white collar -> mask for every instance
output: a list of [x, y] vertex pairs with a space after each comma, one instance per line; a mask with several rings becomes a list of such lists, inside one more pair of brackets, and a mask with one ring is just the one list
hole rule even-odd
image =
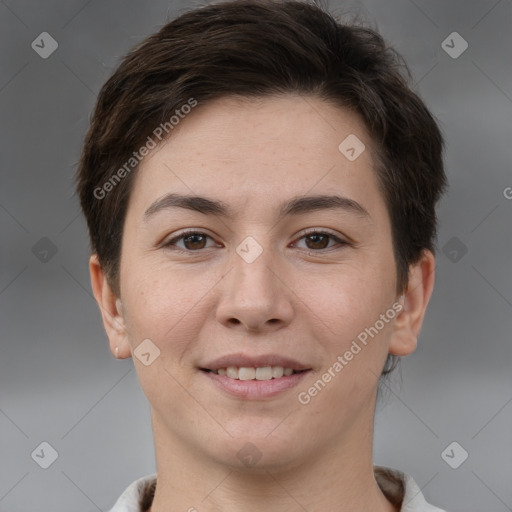
[[[375, 466], [376, 469], [386, 473], [392, 477], [402, 481], [405, 490], [401, 512], [445, 512], [445, 511], [427, 503], [420, 489], [412, 477], [401, 471], [392, 468], [388, 468], [380, 466]], [[132, 483], [123, 493], [109, 512], [142, 512], [139, 504], [145, 489], [155, 481], [157, 474], [151, 474], [140, 478]], [[378, 473], [376, 473], [376, 479], [381, 487], [384, 485], [380, 480]]]

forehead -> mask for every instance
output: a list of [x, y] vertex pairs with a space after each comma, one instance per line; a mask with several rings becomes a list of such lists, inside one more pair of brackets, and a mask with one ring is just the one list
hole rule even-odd
[[271, 208], [272, 203], [282, 205], [282, 198], [310, 194], [338, 193], [367, 204], [370, 210], [384, 207], [373, 168], [372, 144], [364, 124], [356, 114], [315, 97], [290, 94], [265, 98], [221, 98], [197, 107], [174, 127], [170, 137], [143, 159], [136, 173], [129, 210], [137, 210], [139, 218], [155, 199], [169, 192], [221, 199], [239, 213], [259, 203]]

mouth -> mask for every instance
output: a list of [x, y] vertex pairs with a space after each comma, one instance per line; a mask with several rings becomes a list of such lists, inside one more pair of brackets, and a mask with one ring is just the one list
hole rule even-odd
[[274, 379], [279, 379], [283, 377], [288, 377], [292, 375], [309, 371], [308, 369], [298, 370], [289, 367], [275, 366], [251, 367], [243, 367], [227, 366], [229, 367], [212, 370], [205, 368], [199, 368], [203, 371], [226, 377], [230, 379], [244, 381], [256, 380], [259, 381], [268, 381]]
[[251, 398], [256, 399], [274, 396], [296, 386], [313, 369], [289, 358], [272, 355], [257, 357], [251, 357], [241, 354], [222, 357], [197, 369], [212, 383], [228, 395], [246, 399]]

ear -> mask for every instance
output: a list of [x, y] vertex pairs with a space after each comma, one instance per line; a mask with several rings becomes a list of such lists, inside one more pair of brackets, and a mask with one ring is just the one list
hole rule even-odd
[[104, 326], [109, 341], [111, 353], [117, 358], [126, 358], [131, 356], [131, 351], [128, 339], [125, 320], [121, 301], [112, 290], [109, 284], [106, 276], [98, 260], [97, 254], [92, 254], [89, 261], [89, 268], [93, 293], [100, 309]]
[[435, 275], [435, 258], [432, 252], [428, 250], [424, 250], [422, 257], [418, 263], [409, 267], [409, 278], [406, 292], [402, 297], [400, 301], [403, 307], [395, 319], [394, 328], [389, 347], [389, 353], [398, 356], [405, 356], [411, 354], [416, 349], [418, 337], [421, 329], [427, 306], [431, 296], [434, 287]]

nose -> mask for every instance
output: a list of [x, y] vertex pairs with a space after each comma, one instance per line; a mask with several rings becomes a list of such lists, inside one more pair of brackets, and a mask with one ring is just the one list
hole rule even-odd
[[283, 328], [291, 322], [294, 312], [292, 299], [294, 295], [283, 272], [279, 270], [279, 266], [268, 250], [264, 250], [256, 260], [249, 263], [236, 254], [233, 259], [234, 268], [228, 273], [222, 282], [221, 295], [217, 309], [217, 320], [230, 329], [236, 326], [247, 332], [269, 332]]

